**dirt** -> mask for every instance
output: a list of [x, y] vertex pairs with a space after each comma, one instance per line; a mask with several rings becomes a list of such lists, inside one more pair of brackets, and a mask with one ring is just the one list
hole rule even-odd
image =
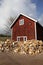
[[6, 53], [5, 52], [1, 52], [0, 55], [0, 65], [43, 65], [43, 53], [39, 54], [41, 55], [32, 56], [28, 55], [24, 55], [16, 54], [17, 53], [14, 54], [10, 52]]

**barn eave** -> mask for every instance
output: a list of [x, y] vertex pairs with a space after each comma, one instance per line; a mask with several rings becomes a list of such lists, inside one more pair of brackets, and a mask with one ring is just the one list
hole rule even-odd
[[18, 15], [13, 22], [10, 27], [11, 28], [12, 28], [16, 21], [19, 17], [21, 15], [26, 17], [34, 21], [35, 22], [36, 22], [38, 21], [28, 16], [21, 13], [19, 14]]

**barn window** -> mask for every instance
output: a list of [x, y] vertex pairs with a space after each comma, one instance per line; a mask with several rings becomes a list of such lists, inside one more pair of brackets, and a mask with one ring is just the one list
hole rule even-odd
[[19, 20], [19, 25], [24, 25], [24, 19], [20, 19], [22, 20]]

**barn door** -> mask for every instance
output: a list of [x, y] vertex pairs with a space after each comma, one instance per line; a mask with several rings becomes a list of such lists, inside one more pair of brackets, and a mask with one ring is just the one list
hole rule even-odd
[[17, 41], [20, 41], [20, 37], [17, 36]]
[[17, 41], [27, 41], [27, 36], [17, 36]]
[[17, 37], [17, 41], [23, 41], [23, 37]]
[[21, 36], [20, 41], [23, 41], [23, 37], [22, 38]]

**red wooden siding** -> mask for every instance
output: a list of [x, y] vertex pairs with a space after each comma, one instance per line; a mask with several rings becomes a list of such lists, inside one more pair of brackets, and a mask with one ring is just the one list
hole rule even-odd
[[[29, 18], [26, 17], [21, 15], [13, 26], [12, 29], [12, 39], [16, 41], [17, 40], [17, 36], [27, 36], [27, 38], [28, 40], [33, 39], [35, 39], [35, 22], [34, 21], [29, 19]], [[19, 21], [20, 19], [24, 19], [24, 25], [19, 25]]]

